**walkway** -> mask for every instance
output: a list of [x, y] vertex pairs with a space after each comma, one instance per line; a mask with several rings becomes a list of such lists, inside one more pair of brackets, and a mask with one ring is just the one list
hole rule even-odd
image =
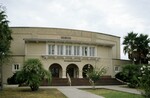
[[[77, 89], [79, 88], [91, 88], [91, 86], [74, 86], [68, 87], [70, 86], [65, 87], [64, 85], [63, 87], [59, 86], [61, 87], [56, 87], [56, 88], [69, 98], [104, 98], [104, 97], [96, 95], [93, 94], [82, 90]], [[114, 90], [125, 92], [135, 94], [141, 94], [141, 92], [139, 90], [135, 89], [129, 88], [126, 86], [120, 85], [122, 86], [115, 85], [117, 86], [113, 85], [112, 86], [110, 85], [108, 86], [96, 86], [96, 88], [104, 88]]]
[[[60, 91], [69, 98], [104, 98], [104, 97], [93, 94], [82, 90], [80, 90], [74, 87], [58, 87], [57, 89]], [[81, 86], [80, 88], [82, 88]]]
[[114, 90], [125, 92], [135, 94], [141, 94], [140, 90], [133, 88], [128, 88], [127, 86], [119, 85], [121, 86], [115, 85], [117, 86], [97, 86], [97, 88], [104, 88]]

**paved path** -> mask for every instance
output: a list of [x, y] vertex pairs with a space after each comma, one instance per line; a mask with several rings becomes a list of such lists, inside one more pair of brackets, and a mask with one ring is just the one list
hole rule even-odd
[[[104, 97], [93, 94], [82, 90], [80, 90], [74, 87], [58, 87], [57, 89], [60, 91], [69, 98], [104, 98]], [[80, 88], [81, 88], [81, 87], [80, 86]]]
[[136, 94], [141, 94], [140, 90], [133, 88], [129, 88], [126, 86], [99, 86], [96, 88], [103, 88], [115, 90], [129, 93]]
[[[80, 88], [91, 88], [91, 86], [74, 86], [68, 87], [70, 86], [64, 87], [66, 86], [62, 87], [56, 87], [56, 88], [69, 98], [104, 98], [104, 97], [93, 94], [82, 90], [77, 89]], [[114, 86], [108, 85], [110, 86], [96, 86], [96, 88], [103, 88], [110, 89], [114, 90], [121, 91], [134, 94], [141, 94], [141, 92], [139, 90], [135, 89], [129, 88], [126, 86], [121, 86], [115, 85], [117, 86], [113, 85]]]

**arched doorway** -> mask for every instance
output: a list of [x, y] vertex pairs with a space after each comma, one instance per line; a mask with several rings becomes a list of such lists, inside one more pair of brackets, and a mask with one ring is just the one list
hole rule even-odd
[[52, 64], [49, 68], [50, 72], [51, 70], [52, 77], [59, 78], [63, 77], [62, 76], [62, 69], [61, 65], [60, 65], [56, 63]]
[[77, 65], [73, 64], [69, 64], [66, 69], [66, 76], [68, 72], [68, 75], [69, 73], [70, 78], [78, 78], [79, 74], [78, 76], [79, 72], [79, 69]]
[[93, 66], [89, 64], [88, 64], [84, 65], [84, 66], [82, 70], [83, 79], [84, 78], [88, 77], [87, 76], [87, 72], [89, 71], [92, 71], [93, 70]]

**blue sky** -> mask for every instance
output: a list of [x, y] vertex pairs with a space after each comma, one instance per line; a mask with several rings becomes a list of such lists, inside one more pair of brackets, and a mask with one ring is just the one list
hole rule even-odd
[[[122, 45], [123, 37], [127, 35], [127, 33], [132, 31], [136, 33], [140, 33], [147, 34], [150, 36], [150, 0], [1, 0], [0, 3], [1, 4], [6, 7], [6, 12], [8, 16], [8, 20], [10, 21], [10, 26], [20, 26], [41, 27], [49, 27], [64, 28], [77, 29], [82, 30], [93, 31], [119, 36], [121, 37], [121, 43]], [[127, 55], [123, 55], [123, 47], [121, 44], [121, 58], [123, 59], [127, 59]]]

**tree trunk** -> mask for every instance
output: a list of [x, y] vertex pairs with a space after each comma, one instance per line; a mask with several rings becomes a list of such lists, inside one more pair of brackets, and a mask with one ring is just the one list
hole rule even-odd
[[31, 90], [33, 91], [37, 91], [39, 88], [39, 86], [35, 84], [36, 85], [30, 85]]
[[92, 89], [95, 89], [95, 82], [93, 81], [91, 81]]
[[2, 60], [0, 61], [0, 65], [1, 69], [0, 67], [1, 80], [0, 83], [1, 81], [0, 86], [0, 90], [3, 90], [3, 77], [2, 66], [3, 68], [2, 64]]
[[95, 89], [95, 83], [93, 81], [92, 88]]

